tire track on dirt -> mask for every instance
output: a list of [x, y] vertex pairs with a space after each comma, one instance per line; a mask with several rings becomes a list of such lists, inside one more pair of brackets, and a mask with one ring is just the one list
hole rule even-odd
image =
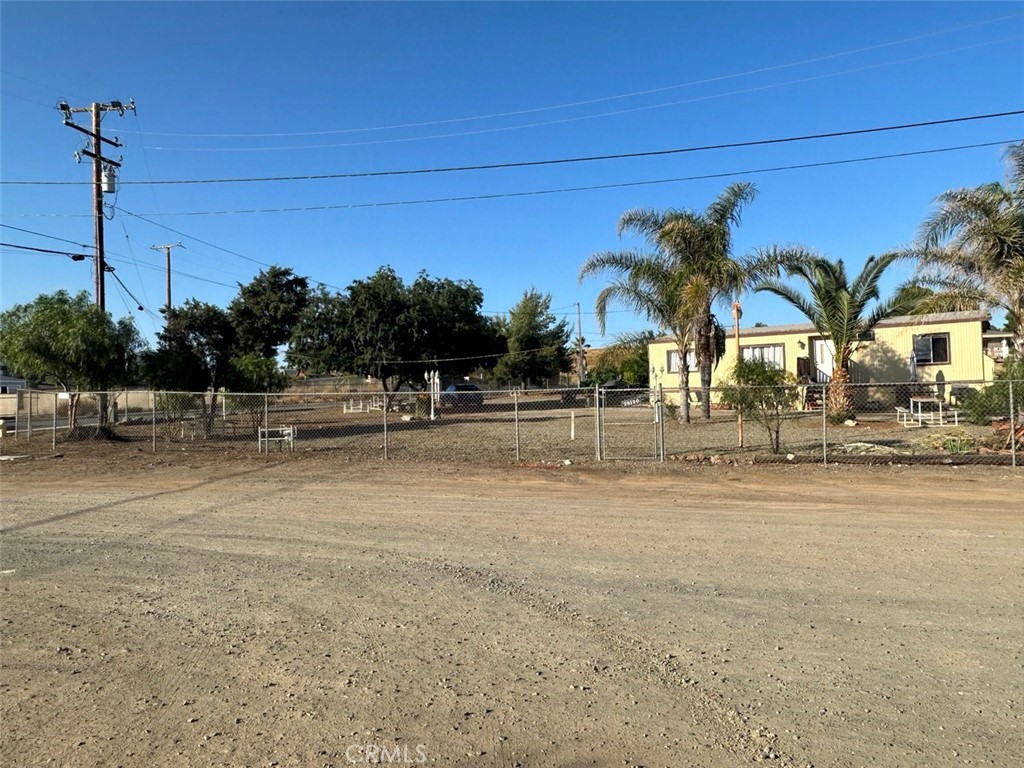
[[748, 719], [726, 703], [721, 696], [703, 687], [695, 680], [685, 676], [672, 661], [674, 657], [663, 648], [657, 648], [645, 639], [576, 609], [565, 599], [554, 599], [496, 571], [467, 566], [436, 557], [418, 557], [396, 550], [379, 548], [380, 552], [414, 570], [427, 570], [467, 588], [505, 597], [518, 605], [560, 622], [574, 632], [592, 639], [611, 649], [620, 663], [633, 671], [639, 681], [683, 694], [692, 721], [715, 725], [702, 732], [718, 747], [739, 760], [750, 761], [770, 760], [777, 765], [787, 767], [809, 764], [781, 752], [778, 737], [765, 727], [752, 727]]
[[[16, 524], [6, 527], [0, 528], [0, 534], [7, 534], [58, 522], [95, 512], [104, 511], [130, 503], [155, 499], [165, 496], [189, 492], [224, 481], [234, 479], [255, 473], [261, 473], [266, 471], [266, 467], [258, 467], [217, 477], [206, 479], [178, 488], [158, 491], [146, 494], [135, 495], [61, 513], [44, 518]], [[280, 463], [270, 466], [279, 466]]]

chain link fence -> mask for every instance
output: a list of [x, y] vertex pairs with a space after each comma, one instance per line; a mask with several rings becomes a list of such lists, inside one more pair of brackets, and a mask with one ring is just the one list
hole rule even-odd
[[681, 422], [680, 392], [661, 388], [578, 388], [526, 390], [385, 393], [370, 391], [335, 392], [306, 390], [268, 394], [125, 391], [97, 393], [69, 393], [23, 390], [3, 402], [3, 453], [46, 451], [100, 440], [160, 451], [337, 451], [354, 457], [462, 462], [520, 462], [548, 464], [611, 461], [938, 463], [1018, 465], [1024, 458], [1024, 381], [852, 384], [839, 394], [832, 385], [713, 388], [706, 417], [699, 390], [691, 392], [690, 423]]

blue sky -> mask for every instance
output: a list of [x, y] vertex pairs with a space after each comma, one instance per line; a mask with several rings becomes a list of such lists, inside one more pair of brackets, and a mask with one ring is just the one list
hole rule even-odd
[[[54, 104], [136, 99], [139, 112], [104, 117], [104, 135], [121, 137], [122, 182], [342, 173], [489, 164], [668, 149], [870, 127], [1020, 109], [1024, 103], [1024, 3], [105, 3], [5, 2], [0, 7], [2, 77], [0, 175], [4, 181], [90, 181], [90, 167], [72, 159], [85, 138], [63, 125]], [[552, 305], [574, 322], [576, 301], [582, 302], [584, 336], [601, 345], [592, 308], [601, 280], [576, 281], [580, 265], [592, 252], [638, 245], [616, 236], [616, 220], [630, 207], [703, 209], [730, 181], [753, 180], [760, 190], [735, 237], [738, 254], [769, 244], [804, 244], [858, 269], [866, 257], [910, 242], [937, 193], [1004, 178], [1001, 149], [996, 147], [841, 166], [587, 191], [404, 205], [382, 203], [487, 196], [695, 176], [1007, 140], [1024, 136], [1024, 119], [1019, 117], [776, 146], [567, 165], [397, 177], [212, 185], [122, 184], [106, 232], [107, 254], [118, 275], [148, 310], [140, 313], [109, 277], [107, 307], [116, 317], [131, 313], [147, 338], [160, 327], [164, 257], [149, 246], [182, 241], [174, 253], [174, 303], [192, 297], [224, 306], [263, 264], [278, 264], [337, 289], [390, 264], [408, 281], [423, 269], [433, 276], [471, 280], [484, 290], [486, 312], [506, 312], [531, 285], [552, 295]], [[91, 252], [90, 187], [0, 185], [3, 242]], [[91, 290], [90, 263], [1, 249], [0, 308], [60, 289]], [[800, 315], [770, 296], [744, 299], [744, 324], [799, 322]], [[646, 326], [626, 311], [609, 314], [608, 335]], [[316, 211], [212, 215], [208, 212], [353, 205]], [[894, 270], [887, 289], [910, 275]]]

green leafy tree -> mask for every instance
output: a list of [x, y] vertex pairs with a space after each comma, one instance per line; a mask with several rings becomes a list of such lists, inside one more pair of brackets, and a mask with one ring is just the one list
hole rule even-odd
[[608, 271], [616, 277], [599, 295], [596, 304], [597, 319], [603, 333], [609, 303], [621, 302], [673, 337], [677, 346], [682, 407], [680, 414], [682, 421], [690, 422], [690, 396], [688, 352], [692, 346], [701, 378], [703, 416], [710, 419], [710, 390], [713, 367], [725, 351], [725, 333], [712, 311], [715, 304], [732, 299], [745, 289], [757, 274], [758, 264], [734, 257], [732, 250], [732, 230], [739, 224], [741, 211], [756, 195], [756, 188], [748, 183], [730, 184], [704, 212], [671, 209], [663, 212], [641, 209], [627, 211], [619, 220], [618, 235], [629, 232], [642, 236], [650, 250], [609, 251], [596, 253], [586, 261], [580, 271], [580, 279]]
[[203, 391], [208, 394], [196, 398], [203, 412], [204, 434], [208, 437], [212, 432], [218, 390], [229, 385], [232, 374], [231, 359], [235, 350], [236, 332], [228, 313], [216, 306], [190, 299], [180, 307], [171, 309], [165, 313], [165, 327], [157, 334], [158, 348], [144, 357], [143, 366], [146, 379], [154, 389], [194, 393]]
[[502, 351], [502, 340], [494, 323], [482, 314], [483, 292], [471, 282], [446, 279], [432, 279], [422, 272], [410, 287], [410, 316], [411, 332], [419, 359], [426, 361], [424, 366], [415, 370], [413, 374], [421, 377], [428, 370], [439, 370], [448, 378], [460, 378], [492, 363], [494, 358], [483, 357]]
[[657, 337], [653, 331], [648, 330], [635, 333], [621, 334], [617, 336], [614, 343], [602, 349], [595, 357], [589, 369], [589, 381], [593, 384], [603, 383], [613, 379], [620, 379], [632, 385], [648, 385], [650, 375], [648, 349], [650, 343]]
[[842, 260], [832, 261], [801, 248], [780, 249], [774, 248], [761, 252], [763, 263], [777, 265], [790, 278], [795, 278], [807, 288], [809, 296], [777, 277], [761, 279], [754, 290], [773, 293], [799, 310], [832, 347], [834, 368], [828, 390], [829, 419], [840, 422], [853, 417], [854, 413], [849, 367], [852, 355], [858, 348], [858, 341], [885, 318], [911, 313], [915, 308], [920, 297], [914, 292], [901, 292], [886, 301], [879, 301], [879, 282], [886, 269], [898, 258], [895, 254], [869, 258], [858, 276], [850, 283]]
[[393, 269], [387, 266], [368, 279], [355, 281], [349, 287], [338, 333], [343, 343], [344, 356], [338, 363], [338, 370], [374, 377], [381, 381], [385, 392], [399, 389], [403, 384], [419, 385], [418, 373], [408, 364], [418, 359], [417, 351], [410, 338], [411, 304], [406, 286]]
[[344, 294], [330, 293], [321, 286], [310, 294], [309, 301], [293, 327], [286, 358], [289, 363], [310, 374], [329, 374], [343, 371], [349, 359], [345, 342], [339, 331], [347, 321], [347, 298]]
[[265, 358], [275, 357], [278, 348], [289, 340], [294, 326], [309, 301], [308, 280], [304, 277], [296, 276], [291, 269], [272, 266], [257, 275], [249, 284], [240, 284], [238, 294], [228, 307], [228, 313], [236, 334], [236, 345], [239, 352], [245, 354], [254, 353]]
[[233, 410], [239, 410], [248, 416], [252, 429], [252, 436], [258, 439], [258, 428], [263, 425], [264, 409], [264, 398], [252, 395], [260, 391], [266, 393], [283, 391], [287, 384], [287, 377], [279, 368], [276, 357], [265, 357], [252, 352], [236, 354], [229, 359], [228, 389], [244, 394], [234, 395], [226, 393], [221, 396], [225, 398], [227, 406]]
[[731, 377], [718, 392], [722, 404], [741, 413], [745, 419], [753, 420], [766, 429], [772, 454], [781, 453], [781, 430], [786, 414], [794, 409], [799, 399], [799, 390], [796, 379], [792, 374], [763, 361], [740, 359], [735, 365]]
[[232, 356], [229, 361], [230, 370], [227, 379], [227, 388], [233, 391], [245, 393], [268, 392], [281, 392], [286, 388], [288, 379], [286, 375], [282, 372], [275, 357], [264, 357], [254, 353], [240, 353]]
[[138, 356], [145, 346], [130, 318], [115, 321], [95, 305], [84, 291], [73, 296], [64, 290], [38, 296], [33, 302], [14, 306], [0, 315], [0, 357], [11, 372], [35, 381], [55, 383], [70, 394], [69, 427], [77, 427], [78, 390], [95, 391], [129, 383], [136, 372]]
[[504, 339], [508, 352], [499, 358], [492, 373], [493, 380], [500, 382], [538, 382], [555, 377], [571, 368], [570, 353], [568, 347], [571, 332], [567, 320], [559, 321], [550, 310], [551, 294], [542, 294], [532, 288], [524, 292], [523, 297], [507, 316], [499, 317], [497, 324], [498, 333]]
[[1018, 354], [1024, 354], [1024, 143], [1011, 146], [1007, 153], [1007, 179], [1005, 185], [995, 182], [976, 187], [946, 191], [937, 198], [937, 210], [922, 223], [917, 244], [899, 255], [919, 260], [919, 268], [915, 280], [921, 285], [935, 291], [920, 303], [918, 312], [960, 311], [988, 307], [1005, 310], [1008, 330], [1014, 334], [1013, 343]]
[[390, 267], [384, 267], [368, 279], [353, 282], [344, 294], [329, 294], [322, 290], [313, 294], [309, 305], [301, 315], [294, 329], [288, 354], [288, 362], [314, 373], [346, 372], [379, 379], [386, 393], [407, 386], [416, 390], [425, 387], [425, 372], [437, 369], [447, 377], [465, 374], [478, 367], [481, 361], [473, 358], [495, 351], [495, 332], [481, 312], [482, 292], [470, 282], [435, 279], [422, 274], [408, 287]]

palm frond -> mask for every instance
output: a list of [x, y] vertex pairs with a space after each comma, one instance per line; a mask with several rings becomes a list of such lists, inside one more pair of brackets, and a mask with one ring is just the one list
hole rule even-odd
[[747, 182], [738, 182], [729, 185], [706, 210], [705, 216], [714, 226], [724, 229], [740, 226], [742, 211], [744, 206], [754, 201], [757, 195], [757, 189], [754, 184]]
[[617, 228], [617, 233], [620, 237], [624, 234], [630, 232], [640, 235], [651, 245], [657, 245], [658, 235], [664, 225], [664, 218], [665, 214], [651, 209], [629, 209], [621, 216]]
[[822, 315], [817, 306], [792, 287], [777, 278], [767, 278], [754, 287], [755, 292], [763, 292], [775, 295], [787, 302], [798, 310], [821, 332]]
[[607, 251], [596, 253], [587, 259], [581, 267], [578, 278], [580, 283], [586, 278], [607, 271], [621, 273], [628, 273], [653, 258], [657, 258], [656, 255], [635, 250], [626, 250], [624, 251]]

